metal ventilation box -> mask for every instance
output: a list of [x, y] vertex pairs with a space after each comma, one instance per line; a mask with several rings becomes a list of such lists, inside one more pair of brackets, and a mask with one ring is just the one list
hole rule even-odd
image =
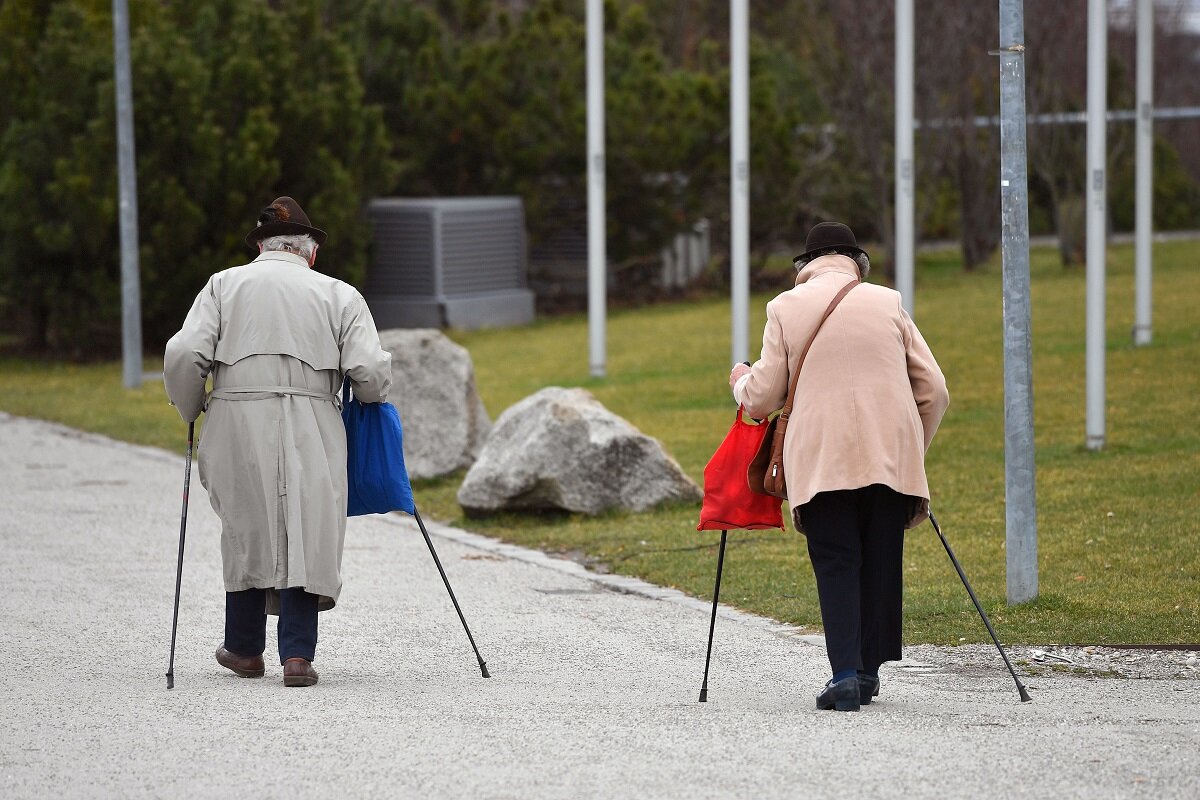
[[367, 209], [373, 232], [373, 249], [364, 294], [378, 328], [453, 327], [467, 329], [521, 325], [534, 320], [534, 294], [526, 284], [526, 247], [523, 206], [520, 197], [472, 197], [468, 198], [382, 198], [371, 201]]

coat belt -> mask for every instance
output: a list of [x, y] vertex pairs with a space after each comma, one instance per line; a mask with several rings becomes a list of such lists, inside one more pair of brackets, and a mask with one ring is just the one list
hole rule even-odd
[[203, 408], [207, 411], [212, 399], [239, 401], [269, 399], [265, 397], [257, 397], [249, 395], [270, 395], [274, 397], [281, 397], [287, 395], [302, 396], [333, 403], [340, 413], [342, 409], [342, 400], [336, 393], [286, 386], [239, 386], [214, 389], [206, 394]]

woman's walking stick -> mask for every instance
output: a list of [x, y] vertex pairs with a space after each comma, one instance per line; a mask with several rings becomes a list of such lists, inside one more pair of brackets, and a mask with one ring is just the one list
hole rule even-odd
[[1016, 684], [1022, 702], [1030, 702], [1031, 698], [1026, 689], [1018, 677], [986, 614], [971, 587], [964, 572], [954, 554], [936, 519], [931, 511], [929, 517], [932, 524], [976, 608], [982, 619], [1001, 656]]
[[413, 515], [417, 522], [424, 537], [434, 561], [446, 587], [476, 656], [483, 678], [490, 678], [490, 675], [472, 636], [466, 621], [440, 561], [437, 555], [430, 537], [414, 504]]
[[188, 422], [187, 447], [185, 459], [185, 477], [182, 502], [182, 508], [177, 565], [177, 571], [171, 639], [169, 667], [166, 676], [168, 689], [172, 689], [174, 685], [173, 668], [180, 597], [182, 570], [184, 555], [185, 536], [189, 494], [191, 465], [195, 422]]
[[722, 529], [719, 551], [715, 586], [713, 600], [703, 681], [699, 698], [699, 702], [707, 702], [709, 668], [718, 602], [727, 537], [727, 531]]

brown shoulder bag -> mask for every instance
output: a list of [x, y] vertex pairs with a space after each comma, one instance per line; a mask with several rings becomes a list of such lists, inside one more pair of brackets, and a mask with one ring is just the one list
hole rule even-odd
[[755, 492], [787, 499], [786, 481], [784, 472], [783, 453], [784, 440], [795, 397], [799, 376], [808, 352], [824, 322], [842, 300], [860, 281], [856, 279], [842, 288], [832, 300], [801, 353], [795, 372], [792, 376], [786, 400], [779, 415], [769, 422], [769, 427], [760, 447], [747, 469], [747, 479], [750, 489]]

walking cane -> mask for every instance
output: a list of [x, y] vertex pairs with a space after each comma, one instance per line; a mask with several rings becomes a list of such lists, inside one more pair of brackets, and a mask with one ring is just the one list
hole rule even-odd
[[954, 554], [936, 519], [931, 510], [929, 517], [934, 528], [985, 625], [1016, 684], [1022, 702], [1030, 702], [1031, 698], [1015, 671], [988, 618], [968, 581], [964, 572]]
[[171, 639], [169, 667], [166, 676], [168, 689], [172, 689], [174, 685], [173, 665], [174, 661], [183, 562], [190, 482], [190, 477], [194, 432], [194, 421], [188, 423], [187, 446], [185, 461], [185, 477], [182, 502], [182, 509], [177, 564], [177, 571]]
[[715, 586], [713, 598], [705, 666], [702, 686], [698, 702], [707, 702], [709, 669], [715, 624], [726, 544], [727, 536], [727, 531], [722, 529], [719, 551]]
[[446, 587], [476, 656], [483, 678], [490, 678], [490, 675], [477, 647], [439, 558], [435, 550], [429, 534], [414, 504], [413, 515], [418, 524], [439, 572]]

